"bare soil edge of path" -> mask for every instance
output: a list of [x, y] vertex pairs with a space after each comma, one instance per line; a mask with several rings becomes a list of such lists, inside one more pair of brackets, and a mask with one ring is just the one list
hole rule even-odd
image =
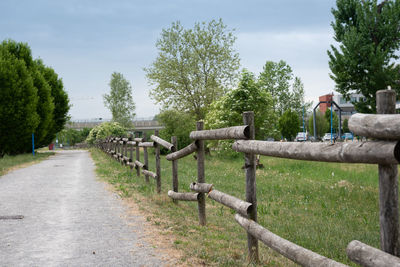
[[99, 181], [103, 182], [107, 190], [111, 192], [119, 195], [126, 208], [128, 215], [138, 216], [142, 218], [142, 228], [144, 232], [144, 241], [149, 244], [158, 252], [158, 256], [166, 266], [203, 266], [207, 265], [203, 260], [191, 257], [190, 259], [184, 257], [184, 254], [181, 250], [174, 248], [174, 241], [176, 237], [172, 231], [167, 229], [164, 229], [145, 219], [155, 215], [144, 212], [144, 209], [139, 207], [138, 202], [143, 203], [149, 200], [137, 194], [133, 197], [126, 198], [122, 197], [116, 187], [104, 181], [101, 177], [97, 176]]
[[[24, 168], [37, 164], [43, 161], [44, 160], [50, 159], [52, 157], [56, 156], [56, 154], [52, 155], [50, 155], [46, 158], [42, 158], [38, 159], [28, 162], [16, 165], [11, 167], [4, 170], [4, 173], [0, 174], [0, 178], [5, 175], [13, 171]], [[40, 151], [39, 153], [41, 153]]]

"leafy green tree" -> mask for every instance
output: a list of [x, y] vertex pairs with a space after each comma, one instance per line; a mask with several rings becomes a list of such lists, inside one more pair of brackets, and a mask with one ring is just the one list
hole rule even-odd
[[35, 62], [39, 71], [50, 87], [51, 96], [54, 106], [51, 123], [50, 121], [48, 128], [48, 132], [41, 143], [41, 145], [47, 145], [52, 142], [55, 138], [57, 133], [63, 129], [65, 124], [69, 118], [68, 113], [70, 107], [68, 95], [64, 89], [63, 83], [61, 78], [59, 78], [57, 73], [50, 67], [44, 65], [42, 61], [39, 59], [35, 61]]
[[114, 72], [111, 77], [110, 86], [110, 94], [103, 95], [104, 103], [107, 108], [111, 111], [112, 115], [112, 120], [121, 124], [123, 127], [128, 128], [132, 127], [132, 121], [135, 115], [135, 105], [133, 101], [132, 94], [132, 88], [130, 84], [124, 77], [121, 73]]
[[[24, 152], [31, 151], [31, 134], [35, 133], [35, 146], [38, 147], [49, 144], [54, 138], [56, 133], [62, 129], [65, 123], [69, 108], [67, 95], [63, 89], [62, 82], [51, 68], [45, 67], [41, 60], [33, 60], [31, 50], [27, 44], [13, 41], [14, 40], [6, 40], [1, 43], [0, 48], [1, 57], [4, 64], [12, 64], [11, 70], [18, 72], [14, 76], [10, 74], [10, 78], [15, 80], [4, 81], [2, 91], [7, 96], [2, 99], [8, 103], [2, 105], [6, 110], [1, 114], [8, 114], [2, 118], [9, 121], [2, 121], [2, 125], [9, 125], [14, 122], [19, 123], [19, 127], [8, 127], [15, 129], [26, 126], [26, 130], [30, 129], [28, 134], [19, 129], [13, 137], [19, 139], [18, 144], [10, 143], [0, 154], [8, 153], [13, 154]], [[22, 94], [13, 87], [28, 81], [32, 82], [33, 90]], [[26, 106], [27, 113], [21, 108], [21, 103]], [[27, 116], [29, 123], [25, 123], [23, 116]], [[52, 79], [56, 79], [56, 83], [52, 83]], [[34, 105], [35, 111], [31, 110]], [[3, 74], [7, 72], [3, 69]], [[7, 115], [12, 113], [14, 116]]]
[[279, 114], [280, 117], [288, 107], [287, 106], [290, 101], [290, 82], [293, 78], [292, 69], [285, 61], [282, 60], [277, 63], [271, 61], [267, 61], [263, 68], [263, 72], [260, 73], [259, 79], [259, 83], [262, 88], [266, 91], [270, 93], [273, 99], [273, 110]]
[[[337, 133], [339, 128], [338, 125], [338, 117], [336, 113], [334, 111], [332, 114], [332, 128], [334, 133]], [[328, 126], [328, 132], [330, 132], [331, 126], [331, 110], [329, 109], [327, 109], [324, 115], [325, 118], [327, 122]]]
[[38, 100], [36, 87], [23, 59], [19, 59], [5, 48], [3, 43], [0, 47], [0, 154], [1, 158], [5, 154], [16, 154], [29, 151], [30, 147], [26, 145], [31, 139], [31, 135], [39, 124], [40, 118], [36, 111]]
[[279, 129], [283, 137], [289, 140], [293, 140], [296, 136], [296, 135], [299, 130], [299, 118], [298, 114], [290, 109], [287, 109], [279, 119]]
[[58, 133], [58, 139], [59, 143], [66, 144], [64, 145], [68, 144], [73, 147], [76, 143], [80, 143], [84, 141], [88, 136], [90, 132], [91, 128], [85, 128], [81, 130], [77, 130], [72, 128], [66, 128], [68, 129], [64, 129]]
[[237, 88], [229, 92], [223, 97], [212, 104], [205, 120], [206, 128], [213, 129], [232, 126], [242, 125], [243, 123], [242, 113], [246, 111], [254, 111], [254, 118], [256, 139], [263, 139], [267, 136], [277, 135], [270, 126], [276, 117], [273, 111], [272, 98], [270, 94], [260, 88], [253, 73], [244, 70]]
[[260, 73], [258, 82], [260, 87], [264, 90], [270, 93], [273, 99], [273, 109], [280, 117], [286, 110], [291, 109], [300, 114], [304, 106], [306, 111], [311, 107], [311, 103], [305, 101], [304, 90], [304, 86], [299, 77], [294, 77], [291, 67], [284, 61], [282, 60], [278, 62], [267, 61], [261, 73]]
[[[322, 137], [329, 129], [329, 125], [327, 121], [324, 116], [320, 110], [317, 110], [316, 113], [316, 123], [317, 137]], [[314, 115], [311, 115], [308, 122], [309, 127], [308, 127], [310, 134], [314, 135], [313, 119]]]
[[349, 119], [345, 118], [342, 125], [343, 129], [343, 133], [350, 132], [348, 125], [348, 120]]
[[365, 95], [365, 101], [353, 103], [357, 111], [367, 113], [376, 113], [376, 91], [387, 88], [389, 85], [400, 94], [400, 66], [393, 61], [399, 58], [398, 51], [400, 47], [400, 1], [386, 0], [378, 4], [376, 0], [337, 0], [336, 5], [336, 9], [332, 9], [332, 13], [334, 17], [335, 21], [331, 24], [335, 33], [334, 40], [339, 43], [339, 47], [331, 46], [331, 51], [328, 51], [329, 59], [329, 65], [332, 72], [331, 78], [336, 82], [336, 90], [350, 100], [350, 94], [355, 92]]
[[221, 97], [226, 92], [227, 88], [233, 87], [238, 74], [239, 64], [239, 55], [234, 51], [233, 46], [236, 39], [233, 34], [221, 20], [217, 21], [213, 20], [207, 23], [205, 22], [195, 24], [193, 29], [186, 29], [178, 22], [172, 23], [171, 27], [162, 31], [161, 36], [156, 45], [159, 53], [156, 59], [149, 68], [144, 68], [148, 80], [150, 84], [156, 86], [151, 91], [150, 96], [154, 99], [156, 103], [161, 103], [165, 109], [174, 109], [190, 113], [195, 116], [196, 120], [204, 119], [207, 109], [211, 103]]
[[176, 136], [178, 144], [178, 150], [188, 145], [193, 141], [189, 137], [190, 132], [196, 129], [196, 123], [195, 119], [191, 114], [182, 112], [172, 109], [170, 110], [166, 110], [162, 111], [158, 116], [157, 114], [157, 119], [160, 124], [164, 126], [164, 129], [160, 130], [160, 137], [165, 140], [170, 141], [172, 136]]
[[42, 74], [38, 69], [35, 64], [33, 68], [31, 74], [33, 78], [34, 85], [37, 89], [38, 100], [37, 111], [40, 118], [40, 122], [38, 126], [35, 131], [35, 147], [40, 147], [44, 146], [48, 144], [46, 138], [49, 133], [52, 129], [51, 128], [54, 114], [53, 114], [55, 106], [53, 98], [51, 95], [51, 88], [45, 79]]
[[119, 137], [126, 136], [126, 133], [127, 134], [125, 129], [122, 125], [117, 122], [105, 122], [95, 127], [90, 131], [86, 141], [89, 144], [94, 144], [97, 140], [101, 140], [107, 138], [105, 137], [114, 136], [121, 136]]

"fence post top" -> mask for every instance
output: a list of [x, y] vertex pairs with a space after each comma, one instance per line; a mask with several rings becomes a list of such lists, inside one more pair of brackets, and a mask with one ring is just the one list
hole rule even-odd
[[393, 94], [395, 95], [396, 93], [394, 89], [393, 91], [390, 87], [390, 89], [384, 89], [376, 91], [376, 95], [381, 94]]

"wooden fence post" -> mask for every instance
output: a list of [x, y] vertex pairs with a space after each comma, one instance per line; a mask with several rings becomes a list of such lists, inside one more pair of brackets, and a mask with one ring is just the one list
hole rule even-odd
[[[155, 146], [156, 160], [156, 174], [157, 178], [156, 179], [157, 193], [161, 194], [161, 170], [160, 153], [160, 145], [156, 142], [154, 142]], [[155, 130], [155, 134], [153, 135], [157, 136], [159, 135], [159, 131], [157, 130]]]
[[[137, 141], [135, 142], [136, 146], [136, 160], [139, 161], [140, 161], [140, 153], [139, 142]], [[138, 166], [136, 166], [136, 170], [138, 178], [140, 175], [140, 167]], [[135, 134], [136, 139], [137, 138], [139, 137], [139, 133], [137, 131]]]
[[[256, 186], [256, 170], [255, 155], [251, 153], [245, 153], [245, 163], [246, 185], [246, 201], [252, 204], [253, 208], [248, 217], [253, 221], [257, 222], [257, 209]], [[258, 250], [258, 240], [254, 237], [251, 234], [247, 233], [248, 246], [249, 260], [257, 262], [259, 261]], [[249, 126], [250, 132], [250, 140], [255, 139], [254, 115], [253, 111], [243, 112], [243, 120], [244, 124]]]
[[[386, 252], [393, 255], [398, 256], [400, 255], [399, 242], [399, 222], [398, 199], [398, 164], [388, 165], [378, 164], [379, 172], [379, 197], [380, 219], [380, 233], [381, 249]], [[379, 90], [376, 94], [377, 114], [395, 114], [396, 112], [395, 108], [396, 104], [396, 94], [394, 90]]]
[[[197, 149], [197, 169], [198, 175], [197, 182], [200, 183], [205, 183], [205, 175], [204, 156], [205, 158], [204, 141], [202, 140], [198, 140], [196, 141]], [[199, 193], [198, 200], [198, 206], [199, 224], [203, 226], [206, 225], [206, 218], [205, 201], [205, 197], [204, 193]], [[199, 131], [203, 130], [204, 126], [204, 122], [202, 121], [198, 121], [196, 126], [197, 130], [198, 131]]]
[[[149, 165], [148, 160], [148, 154], [147, 147], [143, 147], [144, 155], [144, 163], [145, 165], [144, 169], [147, 170], [149, 169], [148, 166]], [[145, 131], [143, 134], [143, 142], [146, 142], [147, 136]], [[146, 182], [148, 183], [149, 181], [149, 175], [146, 174], [145, 177]]]
[[[133, 171], [133, 167], [132, 163], [134, 162], [133, 159], [133, 146], [131, 143], [130, 148], [130, 157], [129, 155], [131, 164], [130, 167], [131, 173], [130, 172], [130, 176], [132, 172]], [[129, 139], [130, 141], [133, 140], [133, 136], [131, 135]]]
[[[174, 192], [178, 192], [178, 160], [172, 160], [172, 184], [173, 190]], [[177, 138], [176, 136], [172, 136], [171, 139], [171, 143], [172, 143], [174, 147], [173, 146], [172, 152], [178, 151], [177, 150]], [[175, 203], [179, 202], [175, 199], [173, 199], [173, 202]]]

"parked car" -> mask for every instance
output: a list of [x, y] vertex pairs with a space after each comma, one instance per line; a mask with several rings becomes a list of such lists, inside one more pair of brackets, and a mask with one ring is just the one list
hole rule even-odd
[[298, 133], [295, 139], [296, 142], [300, 142], [307, 141], [308, 139], [308, 134], [305, 132], [298, 132]]
[[335, 141], [337, 138], [337, 134], [335, 133], [332, 134], [332, 138], [331, 135], [331, 133], [326, 133], [323, 138], [323, 141], [331, 141], [331, 140]]
[[353, 140], [354, 138], [353, 134], [349, 132], [348, 133], [344, 133], [342, 136], [342, 139], [347, 140], [345, 139], [349, 140]]

